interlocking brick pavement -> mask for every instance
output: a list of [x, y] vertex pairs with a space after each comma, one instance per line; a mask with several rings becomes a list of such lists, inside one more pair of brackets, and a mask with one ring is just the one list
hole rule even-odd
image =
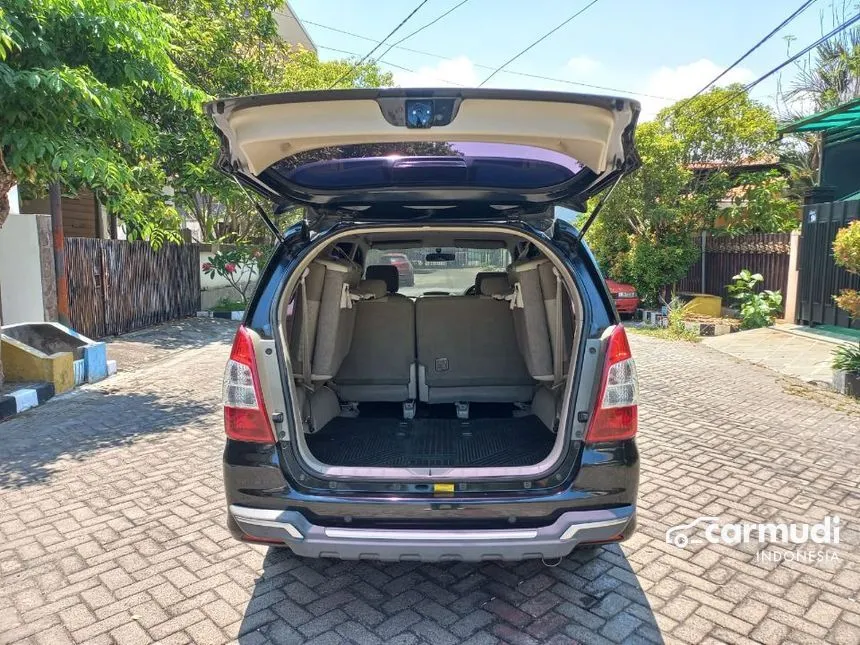
[[[109, 380], [68, 395], [0, 425], [0, 643], [244, 643], [536, 643], [720, 643], [860, 643], [860, 552], [857, 526], [860, 501], [860, 410], [846, 399], [804, 386], [701, 346], [633, 336], [642, 381], [640, 531], [626, 544], [575, 554], [552, 569], [534, 561], [512, 564], [391, 564], [302, 560], [282, 551], [235, 543], [225, 530], [220, 464], [223, 437], [217, 402], [230, 329], [211, 320], [213, 343], [190, 343]], [[666, 528], [705, 515], [718, 515], [725, 521], [820, 521], [825, 514], [840, 514], [844, 523], [838, 563], [756, 563], [755, 548], [694, 544], [683, 550], [664, 543]]]

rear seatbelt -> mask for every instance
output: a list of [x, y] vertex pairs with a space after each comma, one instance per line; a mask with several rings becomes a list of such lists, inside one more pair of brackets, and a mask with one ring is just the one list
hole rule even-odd
[[301, 355], [302, 359], [302, 373], [301, 378], [305, 387], [313, 391], [313, 387], [311, 379], [311, 360], [309, 344], [310, 343], [309, 330], [308, 304], [306, 279], [310, 273], [306, 267], [300, 279], [301, 295], [302, 321]]
[[303, 402], [303, 413], [304, 421], [307, 425], [309, 433], [314, 433], [314, 428], [311, 410], [310, 398], [314, 391], [311, 375], [311, 360], [309, 344], [310, 344], [307, 288], [306, 279], [310, 273], [307, 267], [302, 274], [300, 281], [302, 318], [301, 323], [302, 327], [301, 346], [302, 374], [301, 373], [302, 384], [305, 389], [305, 394]]
[[556, 280], [556, 291], [555, 295], [556, 303], [556, 312], [554, 325], [555, 333], [555, 342], [553, 346], [553, 389], [559, 388], [563, 381], [563, 370], [564, 350], [563, 327], [562, 304], [561, 300], [562, 296], [562, 287], [560, 274], [554, 266], [553, 270]]

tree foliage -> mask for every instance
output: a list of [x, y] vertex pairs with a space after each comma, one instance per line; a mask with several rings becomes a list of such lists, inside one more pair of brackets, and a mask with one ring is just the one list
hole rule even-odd
[[[0, 8], [0, 196], [0, 226], [8, 213], [6, 190], [17, 181], [29, 195], [45, 194], [49, 184], [57, 180], [72, 195], [83, 187], [92, 188], [102, 202], [123, 219], [130, 234], [156, 241], [175, 238], [181, 222], [175, 206], [196, 217], [207, 240], [217, 237], [216, 223], [223, 222], [234, 235], [261, 234], [252, 206], [238, 188], [213, 168], [219, 146], [210, 121], [202, 113], [201, 104], [210, 97], [329, 87], [353, 65], [348, 61], [320, 62], [314, 53], [292, 47], [278, 36], [273, 12], [280, 11], [281, 1], [255, 0], [238, 3], [228, 0], [122, 0], [4, 0]], [[390, 85], [392, 78], [372, 63], [359, 66], [347, 81], [352, 86]]]
[[[190, 82], [212, 96], [220, 97], [327, 88], [352, 67], [353, 63], [345, 60], [321, 62], [315, 53], [290, 45], [278, 36], [274, 14], [282, 10], [281, 0], [249, 0], [240, 4], [227, 0], [155, 0], [163, 9], [175, 15], [177, 24], [175, 60]], [[198, 222], [204, 240], [213, 241], [226, 235], [233, 240], [266, 235], [244, 192], [215, 169], [218, 143], [208, 117], [197, 112], [172, 115], [163, 124], [166, 148], [174, 148], [167, 168], [177, 205]], [[349, 87], [374, 87], [392, 84], [392, 75], [380, 71], [377, 65], [371, 63], [360, 65], [350, 77]]]
[[657, 115], [657, 121], [681, 143], [683, 150], [683, 159], [688, 163], [699, 162], [732, 163], [747, 159], [756, 159], [772, 155], [775, 151], [774, 141], [777, 137], [777, 123], [773, 112], [766, 106], [750, 98], [740, 85], [735, 84], [724, 87], [714, 88], [693, 99], [686, 99], [664, 109]]
[[[117, 213], [131, 222], [168, 220], [173, 212], [161, 191], [167, 179], [157, 154], [160, 134], [144, 108], [153, 97], [170, 110], [196, 110], [206, 95], [189, 84], [172, 59], [176, 22], [150, 4], [134, 0], [5, 0], [0, 12], [0, 187], [16, 181], [42, 192], [55, 180], [72, 192], [88, 185]], [[0, 225], [8, 213], [8, 203], [1, 189]]]
[[752, 159], [775, 157], [776, 120], [768, 108], [744, 95], [737, 98], [728, 108], [726, 102], [739, 88], [715, 88], [691, 100], [684, 100], [660, 112], [654, 121], [644, 123], [637, 129], [636, 142], [642, 161], [641, 168], [617, 187], [586, 236], [603, 269], [616, 279], [633, 284], [650, 305], [658, 303], [660, 289], [682, 278], [698, 257], [700, 250], [699, 232], [720, 226], [727, 234], [792, 230], [797, 224], [797, 204], [785, 196], [786, 180], [777, 172], [736, 173], [732, 165]]

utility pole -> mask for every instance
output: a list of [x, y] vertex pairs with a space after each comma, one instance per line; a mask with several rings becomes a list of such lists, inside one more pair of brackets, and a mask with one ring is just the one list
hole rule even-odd
[[58, 320], [62, 324], [70, 327], [70, 317], [67, 273], [65, 263], [65, 243], [61, 202], [61, 188], [59, 182], [54, 182], [50, 184], [49, 195], [53, 240], [56, 287]]

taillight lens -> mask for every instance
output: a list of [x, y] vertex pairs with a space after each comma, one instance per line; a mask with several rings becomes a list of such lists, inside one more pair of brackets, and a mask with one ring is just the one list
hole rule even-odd
[[610, 334], [605, 360], [604, 370], [596, 408], [584, 440], [589, 443], [627, 440], [635, 437], [638, 427], [638, 382], [636, 370], [625, 331], [622, 325], [617, 325]]
[[262, 397], [252, 339], [249, 332], [244, 326], [240, 326], [236, 334], [230, 356], [225, 370], [222, 393], [226, 434], [229, 438], [241, 441], [265, 443], [274, 443], [274, 437]]

